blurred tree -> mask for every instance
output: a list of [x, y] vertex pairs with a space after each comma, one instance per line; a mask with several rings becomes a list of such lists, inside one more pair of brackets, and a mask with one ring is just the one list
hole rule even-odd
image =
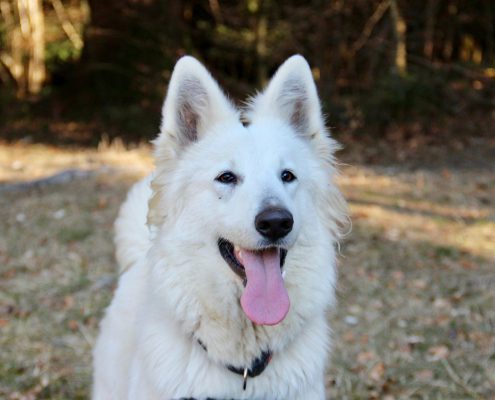
[[63, 30], [71, 42], [74, 47], [77, 51], [81, 50], [83, 46], [83, 41], [79, 33], [72, 22], [70, 17], [67, 12], [61, 0], [50, 0], [53, 7], [56, 13], [56, 15], [60, 23]]
[[119, 105], [155, 99], [157, 86], [163, 89], [165, 83], [164, 72], [170, 69], [181, 50], [184, 30], [181, 26], [182, 14], [187, 2], [146, 0], [108, 1], [88, 0], [91, 13], [91, 20], [85, 32], [84, 40], [85, 44], [81, 61], [85, 79], [89, 81], [94, 91], [94, 99], [101, 105], [112, 103]]
[[434, 44], [434, 35], [435, 31], [436, 15], [438, 11], [439, 0], [428, 0], [427, 5], [425, 11], [425, 18], [424, 43], [423, 54], [426, 59], [431, 60], [433, 56]]
[[396, 0], [390, 0], [390, 13], [392, 20], [392, 27], [396, 43], [394, 53], [394, 72], [396, 72], [403, 77], [407, 71], [407, 61], [406, 38], [406, 33], [407, 27], [406, 22], [403, 16], [398, 4]]
[[44, 15], [41, 0], [17, 0], [13, 1], [1, 0], [0, 5], [0, 10], [5, 25], [7, 49], [0, 52], [0, 60], [17, 85], [17, 96], [23, 97], [27, 94], [34, 95], [39, 93], [46, 78], [45, 59], [45, 26]]

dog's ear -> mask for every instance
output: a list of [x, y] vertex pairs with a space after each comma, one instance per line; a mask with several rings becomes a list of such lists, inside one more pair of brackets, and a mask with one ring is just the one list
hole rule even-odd
[[302, 136], [308, 138], [313, 138], [317, 133], [325, 131], [324, 120], [321, 112], [321, 108], [311, 70], [306, 60], [301, 55], [294, 55], [285, 61], [279, 68], [264, 91], [252, 99], [245, 115], [249, 123], [265, 117], [275, 117], [289, 124]]
[[156, 171], [151, 182], [152, 194], [149, 203], [148, 222], [149, 226], [158, 226], [164, 221], [166, 212], [170, 212], [170, 208], [178, 203], [167, 203], [167, 188], [170, 184], [171, 172], [175, 165], [179, 155], [187, 146], [199, 140], [211, 130], [215, 124], [233, 122], [240, 125], [239, 114], [224, 94], [216, 82], [202, 64], [191, 56], [185, 56], [178, 61], [172, 74], [162, 112], [161, 133], [154, 142], [155, 148]]
[[193, 57], [185, 56], [178, 61], [173, 71], [164, 105], [162, 111], [161, 133], [157, 141], [158, 146], [162, 140], [171, 139], [181, 147], [196, 141], [200, 138], [216, 123], [231, 120], [239, 121], [238, 113], [223, 93], [217, 83], [203, 65]]

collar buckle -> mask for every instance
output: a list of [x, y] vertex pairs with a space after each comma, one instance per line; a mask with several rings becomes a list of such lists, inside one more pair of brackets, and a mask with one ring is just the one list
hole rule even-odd
[[[239, 375], [242, 375], [243, 379], [243, 390], [246, 390], [247, 384], [247, 378], [249, 377], [253, 378], [261, 374], [266, 368], [270, 362], [272, 358], [272, 352], [268, 350], [269, 351], [263, 351], [261, 355], [257, 359], [253, 360], [252, 364], [248, 367], [242, 368], [237, 368], [231, 365], [226, 365], [226, 368], [230, 371]], [[207, 348], [205, 344], [201, 340], [197, 339], [198, 344], [207, 352]]]
[[247, 386], [248, 370], [248, 368], [244, 368], [243, 375], [243, 390], [245, 391]]

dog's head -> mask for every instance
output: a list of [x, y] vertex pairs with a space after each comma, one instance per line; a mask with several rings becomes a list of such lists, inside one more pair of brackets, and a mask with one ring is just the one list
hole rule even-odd
[[177, 63], [172, 76], [163, 109], [161, 133], [155, 143], [157, 170], [152, 184], [153, 196], [150, 202], [149, 223], [160, 229], [181, 228], [183, 237], [194, 247], [194, 239], [213, 246], [220, 261], [215, 268], [223, 268], [222, 279], [236, 279], [245, 286], [241, 300], [243, 310], [251, 320], [258, 324], [276, 324], [284, 318], [289, 308], [289, 297], [284, 285], [283, 272], [285, 258], [296, 246], [305, 246], [311, 251], [310, 241], [325, 239], [333, 242], [338, 235], [338, 227], [345, 214], [345, 204], [333, 183], [333, 155], [336, 145], [326, 131], [315, 86], [309, 66], [302, 56], [292, 56], [281, 66], [264, 91], [251, 100], [241, 122], [241, 115], [229, 101], [204, 67], [192, 57], [184, 57]]

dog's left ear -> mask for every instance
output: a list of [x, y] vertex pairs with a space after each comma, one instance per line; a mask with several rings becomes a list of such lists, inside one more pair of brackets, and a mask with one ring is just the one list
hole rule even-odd
[[313, 138], [316, 134], [325, 132], [324, 121], [318, 96], [311, 70], [306, 60], [301, 55], [294, 55], [285, 61], [279, 68], [264, 91], [253, 99], [245, 115], [249, 122], [253, 122], [264, 117], [276, 117], [291, 125], [298, 134], [306, 138]]
[[161, 134], [155, 143], [159, 146], [163, 141], [171, 140], [181, 148], [199, 140], [215, 124], [221, 122], [235, 121], [239, 123], [238, 113], [224, 94], [217, 83], [203, 65], [192, 56], [185, 56], [178, 61], [173, 71], [162, 112]]

